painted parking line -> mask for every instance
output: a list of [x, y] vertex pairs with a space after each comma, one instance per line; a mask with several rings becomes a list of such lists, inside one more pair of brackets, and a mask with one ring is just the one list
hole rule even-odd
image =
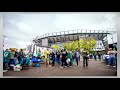
[[100, 70], [112, 71], [118, 71], [116, 70], [106, 69], [100, 68], [96, 68]]

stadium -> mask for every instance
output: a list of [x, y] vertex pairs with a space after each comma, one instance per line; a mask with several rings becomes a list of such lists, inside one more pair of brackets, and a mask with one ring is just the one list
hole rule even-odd
[[73, 30], [65, 31], [50, 33], [45, 34], [41, 36], [36, 36], [38, 37], [34, 38], [31, 45], [27, 46], [27, 51], [31, 51], [35, 53], [36, 53], [38, 49], [42, 49], [43, 50], [45, 48], [49, 48], [53, 46], [51, 45], [58, 44], [61, 48], [64, 42], [65, 43], [73, 41], [79, 40], [84, 37], [93, 37], [97, 42], [96, 48], [94, 49], [99, 50], [107, 50], [109, 46], [108, 43], [108, 41], [107, 36], [112, 34], [116, 33], [116, 31], [112, 31], [100, 30], [85, 30], [82, 29], [78, 30]]

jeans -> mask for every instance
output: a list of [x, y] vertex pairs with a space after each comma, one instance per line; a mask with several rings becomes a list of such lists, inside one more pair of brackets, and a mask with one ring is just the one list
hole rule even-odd
[[114, 57], [110, 57], [108, 61], [108, 65], [111, 65], [111, 62], [113, 62], [113, 66], [116, 66], [116, 58]]
[[57, 63], [60, 64], [60, 58], [57, 58]]
[[86, 66], [84, 65], [88, 66], [88, 59], [85, 57], [83, 57], [83, 66]]
[[76, 57], [76, 59], [75, 57], [76, 61], [76, 62], [78, 66], [78, 60], [80, 59]]

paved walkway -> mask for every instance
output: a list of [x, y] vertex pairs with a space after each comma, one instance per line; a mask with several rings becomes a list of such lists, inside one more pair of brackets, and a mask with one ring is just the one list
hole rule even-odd
[[76, 64], [76, 62], [75, 62], [73, 67], [72, 68], [70, 67], [64, 68], [60, 68], [60, 66], [56, 64], [57, 65], [53, 66], [45, 67], [44, 64], [41, 64], [41, 67], [31, 67], [27, 70], [23, 70], [19, 72], [14, 72], [13, 70], [9, 70], [9, 71], [4, 73], [4, 76], [39, 76], [43, 77], [46, 76], [44, 77], [49, 76], [117, 76], [117, 69], [111, 66], [108, 67], [105, 62], [101, 61], [89, 60], [89, 66], [84, 68], [83, 66], [83, 62], [82, 60], [80, 61], [78, 67]]

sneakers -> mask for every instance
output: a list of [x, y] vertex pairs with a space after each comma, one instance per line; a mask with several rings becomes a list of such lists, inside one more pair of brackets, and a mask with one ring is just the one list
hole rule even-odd
[[112, 66], [115, 67], [117, 66]]
[[106, 65], [109, 66], [111, 65]]
[[67, 67], [66, 65], [65, 68]]
[[60, 68], [63, 68], [61, 65]]

